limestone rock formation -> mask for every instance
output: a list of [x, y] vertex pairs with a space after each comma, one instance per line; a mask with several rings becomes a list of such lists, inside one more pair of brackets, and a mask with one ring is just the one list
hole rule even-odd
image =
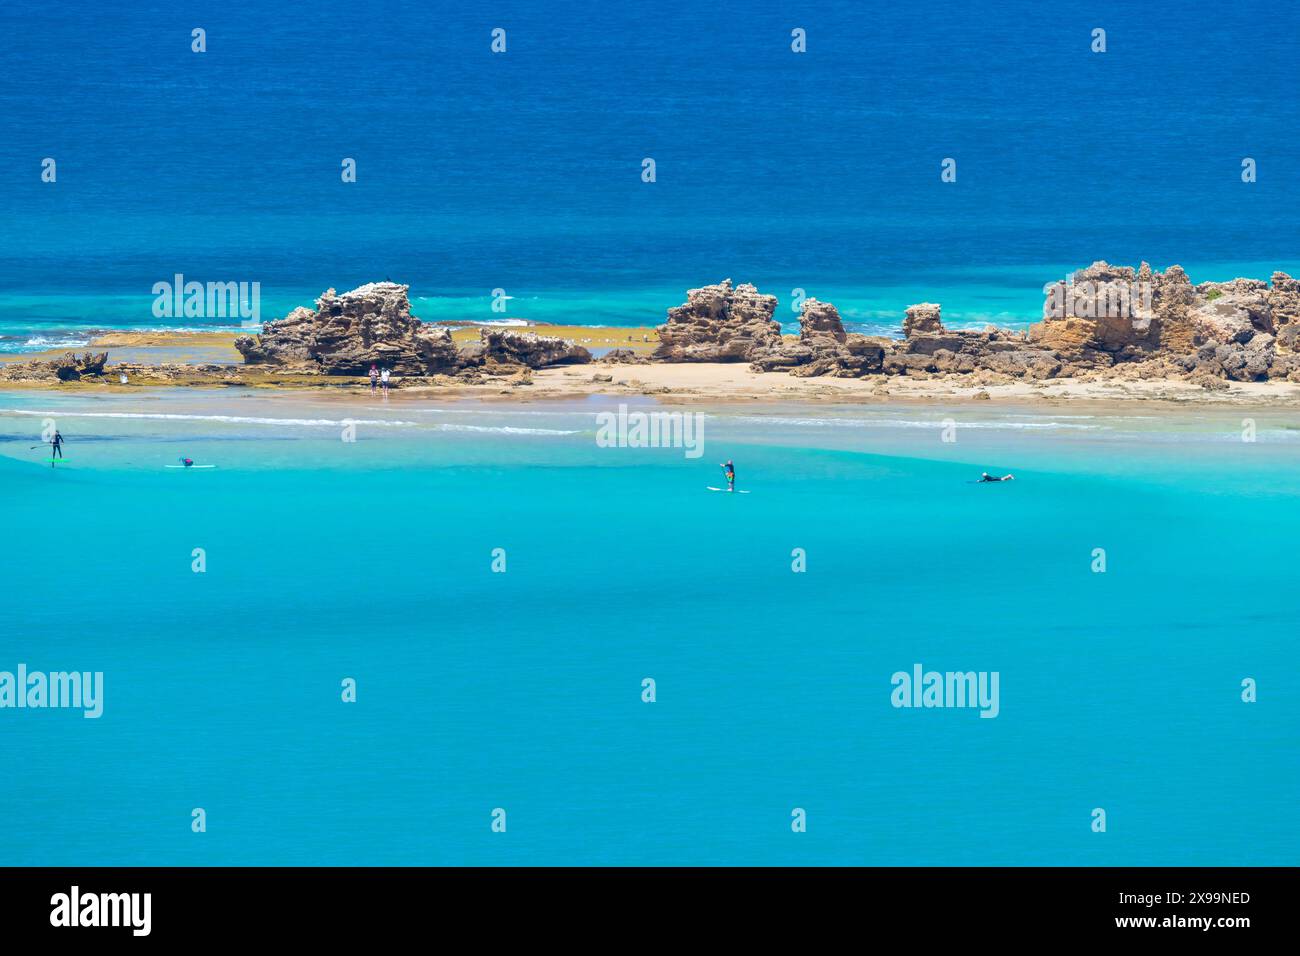
[[1131, 367], [1188, 372], [1197, 382], [1212, 377], [1249, 381], [1280, 377], [1292, 380], [1295, 370], [1288, 356], [1300, 337], [1300, 282], [1279, 271], [1268, 281], [1244, 278], [1193, 285], [1183, 269], [1175, 264], [1163, 273], [1154, 272], [1145, 261], [1136, 271], [1099, 262], [1075, 274], [1072, 281], [1048, 285], [1043, 321], [1031, 327], [1028, 338], [1037, 346], [1059, 354], [1066, 375], [1086, 368]]
[[945, 332], [941, 319], [941, 305], [933, 303], [920, 303], [907, 307], [903, 326], [904, 336], [908, 338], [916, 334], [929, 333], [941, 333]]
[[839, 313], [835, 306], [830, 303], [822, 302], [814, 298], [806, 298], [802, 304], [800, 319], [800, 340], [806, 342], [817, 339], [828, 338], [840, 344], [847, 342], [847, 336]]
[[[1127, 348], [1148, 349], [1158, 347], [1159, 327], [1154, 327], [1156, 286], [1145, 263], [1144, 279], [1132, 267], [1119, 267], [1100, 261], [1073, 274], [1070, 280], [1059, 281], [1046, 286], [1042, 322], [1030, 328], [1030, 339], [1039, 346], [1076, 357], [1089, 350], [1114, 352]], [[1171, 290], [1176, 277], [1171, 278]]]
[[502, 364], [523, 365], [536, 370], [551, 365], [590, 363], [592, 359], [590, 352], [585, 348], [558, 337], [545, 336], [508, 330], [482, 328], [480, 332], [480, 348], [472, 353], [474, 359], [464, 364]]
[[729, 278], [721, 283], [687, 291], [687, 302], [668, 311], [667, 322], [656, 329], [661, 342], [652, 356], [658, 360], [672, 362], [718, 362], [749, 361], [754, 353], [779, 347], [781, 343], [781, 327], [773, 318], [777, 302], [774, 296], [760, 294], [752, 284], [734, 286]]
[[69, 351], [59, 358], [51, 360], [39, 360], [0, 366], [0, 380], [15, 381], [77, 381], [83, 378], [96, 378], [103, 375], [108, 356], [108, 352], [96, 353], [86, 352], [79, 356]]
[[810, 298], [803, 301], [800, 318], [800, 334], [797, 341], [780, 340], [777, 344], [751, 351], [751, 368], [756, 371], [772, 371], [785, 370], [798, 377], [828, 375], [840, 377], [856, 377], [880, 371], [884, 350], [879, 340], [856, 334], [847, 334], [835, 305]]
[[1030, 340], [1074, 360], [1096, 359], [1088, 352], [1109, 352], [1116, 362], [1141, 360], [1156, 354], [1190, 355], [1206, 344], [1246, 344], [1260, 333], [1278, 336], [1285, 351], [1295, 339], [1296, 331], [1282, 331], [1300, 320], [1300, 284], [1284, 273], [1274, 273], [1271, 282], [1241, 278], [1222, 283], [1208, 282], [1193, 286], [1183, 269], [1175, 264], [1163, 273], [1153, 272], [1146, 262], [1137, 270], [1099, 262], [1074, 274], [1073, 281], [1049, 284], [1042, 322], [1030, 327]]
[[884, 371], [889, 374], [917, 375], [958, 373], [965, 374], [981, 371], [990, 371], [1010, 376], [1031, 379], [1043, 379], [1057, 376], [1063, 368], [1061, 357], [1051, 350], [1034, 346], [1023, 334], [1004, 330], [980, 331], [963, 331], [936, 333], [916, 333], [901, 342], [894, 343], [884, 356]]
[[646, 364], [650, 361], [648, 357], [628, 348], [615, 348], [593, 361], [603, 364]]
[[69, 350], [60, 358], [49, 363], [56, 377], [62, 381], [77, 380], [85, 376], [101, 376], [104, 372], [104, 367], [107, 362], [108, 352], [96, 353], [87, 352], [79, 356]]
[[260, 335], [235, 339], [235, 345], [248, 364], [271, 364], [331, 374], [365, 375], [373, 363], [401, 375], [422, 375], [453, 372], [459, 364], [450, 329], [425, 325], [410, 314], [408, 286], [390, 282], [370, 283], [340, 295], [331, 288], [317, 300], [316, 309], [298, 308], [282, 319], [268, 323]]

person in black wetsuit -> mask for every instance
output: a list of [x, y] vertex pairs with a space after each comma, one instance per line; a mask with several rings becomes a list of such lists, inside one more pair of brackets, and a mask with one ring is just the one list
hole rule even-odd
[[999, 477], [990, 475], [986, 472], [984, 472], [979, 480], [980, 483], [987, 482], [996, 482], [1014, 480], [1014, 474], [1009, 474]]
[[52, 452], [52, 465], [54, 457], [62, 460], [63, 456], [61, 448], [64, 440], [57, 428], [51, 440]]

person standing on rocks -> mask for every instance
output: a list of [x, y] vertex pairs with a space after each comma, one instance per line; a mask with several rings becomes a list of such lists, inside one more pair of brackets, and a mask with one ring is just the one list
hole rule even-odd
[[388, 368], [384, 368], [380, 375], [382, 386], [383, 396], [387, 399], [390, 383], [390, 371]]
[[369, 372], [370, 392], [372, 396], [376, 393], [378, 383], [379, 373], [376, 365], [372, 363]]

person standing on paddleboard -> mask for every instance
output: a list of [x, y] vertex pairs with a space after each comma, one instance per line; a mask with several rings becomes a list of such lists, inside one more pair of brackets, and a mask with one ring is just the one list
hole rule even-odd
[[62, 449], [63, 439], [59, 431], [56, 429], [51, 440], [52, 452], [51, 464], [53, 465], [54, 458], [63, 459]]
[[733, 461], [729, 460], [723, 464], [720, 465], [724, 470], [729, 492], [735, 492], [735, 473]]

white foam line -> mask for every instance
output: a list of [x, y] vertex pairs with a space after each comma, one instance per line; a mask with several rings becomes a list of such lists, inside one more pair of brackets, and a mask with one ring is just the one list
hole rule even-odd
[[[886, 427], [932, 429], [944, 428], [944, 421], [930, 421], [883, 419], [861, 419], [823, 418], [805, 419], [747, 416], [740, 416], [736, 420], [740, 422], [797, 426], [840, 427]], [[1043, 422], [959, 422], [958, 427], [965, 429], [1062, 429], [1095, 430], [1106, 426], [1067, 423], [1057, 421]]]
[[36, 417], [138, 419], [149, 420], [210, 421], [241, 424], [312, 426], [327, 427], [339, 427], [347, 424], [416, 427], [431, 427], [445, 431], [500, 433], [507, 434], [563, 435], [579, 434], [581, 430], [573, 430], [454, 424], [447, 423], [435, 424], [398, 420], [347, 419], [343, 420], [317, 419], [284, 419], [241, 416], [213, 416], [159, 413], [90, 412], [59, 413], [30, 410], [0, 409], [0, 414], [28, 415]]
[[509, 434], [560, 435], [566, 435], [581, 434], [580, 430], [565, 430], [517, 427], [511, 426], [484, 426], [443, 423], [437, 426], [441, 431], [504, 433]]

